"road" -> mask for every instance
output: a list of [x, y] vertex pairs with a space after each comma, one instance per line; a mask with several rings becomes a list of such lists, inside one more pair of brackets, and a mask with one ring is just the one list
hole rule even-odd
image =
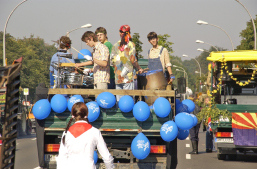
[[240, 155], [238, 153], [237, 159], [236, 161], [232, 161], [227, 159], [225, 160], [218, 160], [217, 157], [217, 152], [207, 153], [205, 151], [205, 142], [206, 132], [203, 132], [202, 128], [200, 128], [199, 137], [199, 154], [197, 155], [193, 155], [187, 154], [192, 151], [191, 141], [189, 139], [187, 140], [178, 140], [178, 162], [177, 169], [240, 169], [244, 168], [251, 169], [256, 169], [257, 167], [257, 156], [255, 155], [250, 155], [246, 156]]
[[38, 165], [38, 159], [36, 141], [36, 135], [35, 133], [28, 136], [24, 136], [17, 139], [16, 146], [16, 152], [15, 165], [15, 169], [33, 169], [37, 167]]
[[[237, 161], [224, 160], [217, 160], [217, 152], [207, 153], [205, 151], [205, 132], [202, 132], [202, 129], [200, 129], [199, 138], [200, 138], [199, 145], [199, 155], [190, 155], [188, 154], [192, 149], [190, 140], [178, 140], [178, 162], [177, 169], [234, 169], [240, 169], [244, 168], [251, 169], [257, 169], [257, 156], [248, 156], [246, 157], [238, 154]], [[35, 134], [31, 135], [18, 138], [17, 142], [17, 146], [15, 164], [15, 169], [35, 169], [38, 165], [36, 142]]]

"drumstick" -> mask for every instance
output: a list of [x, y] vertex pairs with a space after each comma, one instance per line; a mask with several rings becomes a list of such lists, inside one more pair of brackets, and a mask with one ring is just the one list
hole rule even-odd
[[78, 51], [78, 50], [71, 46], [72, 48], [73, 49], [82, 55], [85, 56], [85, 55]]
[[[76, 65], [75, 63], [75, 67], [81, 70], [82, 72], [83, 70], [82, 69], [76, 66]], [[74, 63], [72, 61], [67, 58], [66, 58], [69, 62]]]

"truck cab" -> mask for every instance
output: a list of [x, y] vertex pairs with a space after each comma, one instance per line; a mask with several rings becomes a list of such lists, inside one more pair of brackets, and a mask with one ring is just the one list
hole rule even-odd
[[212, 52], [207, 59], [216, 63], [217, 67], [217, 71], [212, 71], [212, 73], [216, 79], [216, 83], [212, 83], [212, 87], [219, 83], [222, 84], [219, 91], [221, 95], [220, 98], [220, 103], [215, 105], [221, 110], [226, 110], [230, 112], [232, 116], [232, 121], [229, 121], [229, 119], [220, 117], [219, 123], [213, 121], [212, 126], [215, 136], [215, 141], [217, 145], [218, 152], [217, 156], [219, 160], [225, 160], [227, 155], [232, 160], [236, 159], [238, 153], [257, 153], [257, 136], [256, 132], [257, 122], [257, 80], [255, 76], [257, 67], [256, 62], [257, 51], [222, 51], [220, 52]]

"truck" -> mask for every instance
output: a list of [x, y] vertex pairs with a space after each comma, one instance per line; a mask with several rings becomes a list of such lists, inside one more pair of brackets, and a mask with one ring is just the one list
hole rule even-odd
[[232, 121], [226, 118], [220, 117], [219, 122], [212, 122], [211, 128], [214, 132], [218, 151], [217, 156], [219, 160], [225, 160], [227, 157], [232, 160], [236, 160], [238, 154], [242, 153], [245, 154], [257, 154], [257, 82], [257, 78], [255, 77], [257, 65], [256, 66], [257, 56], [257, 51], [245, 50], [247, 51], [229, 51], [211, 52], [210, 56], [206, 59], [216, 63], [216, 72], [212, 66], [212, 76], [214, 75], [216, 82], [215, 84], [212, 77], [212, 81], [211, 88], [219, 83], [222, 84], [221, 96], [219, 97], [220, 103], [215, 106], [221, 110], [226, 110], [230, 112], [232, 116]]
[[[130, 168], [137, 169], [141, 168], [154, 169], [165, 169], [176, 168], [177, 162], [177, 140], [166, 142], [160, 137], [160, 129], [163, 123], [173, 119], [175, 115], [174, 109], [172, 109], [169, 115], [165, 118], [161, 118], [157, 117], [152, 108], [151, 113], [149, 117], [146, 121], [142, 122], [136, 120], [132, 112], [124, 113], [118, 108], [114, 108], [106, 109], [100, 108], [100, 115], [98, 119], [90, 124], [97, 128], [101, 131], [109, 151], [114, 158], [114, 162], [115, 168]], [[68, 122], [71, 117], [71, 112], [67, 109], [65, 112], [56, 114], [53, 110], [45, 120], [36, 120], [37, 146], [40, 166], [46, 168], [56, 168], [56, 158], [58, 154], [61, 139], [63, 132], [66, 127]], [[45, 87], [45, 84], [40, 84], [36, 89], [36, 100], [44, 99], [48, 98], [50, 100], [51, 95], [58, 94], [66, 94], [73, 95], [78, 94], [84, 96], [92, 96], [97, 95], [103, 92], [109, 92], [115, 95], [127, 95], [138, 96], [140, 100], [145, 96], [152, 96], [165, 97], [169, 100], [170, 104], [175, 106], [174, 102], [176, 99], [175, 90], [117, 90], [109, 89], [105, 90], [99, 89], [81, 88], [63, 89], [59, 88], [53, 89]], [[149, 139], [151, 146], [150, 156], [143, 160], [139, 160], [134, 157], [131, 150], [131, 144], [136, 135], [141, 132]], [[105, 165], [101, 159], [101, 156], [98, 152], [98, 161], [96, 165], [97, 169], [104, 169]], [[138, 61], [143, 69], [147, 66], [147, 59], [143, 59]], [[84, 98], [85, 103], [91, 100]], [[76, 62], [81, 62], [81, 60], [76, 60]]]

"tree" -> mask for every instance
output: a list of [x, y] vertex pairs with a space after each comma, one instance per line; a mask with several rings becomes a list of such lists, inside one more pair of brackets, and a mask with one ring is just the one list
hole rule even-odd
[[[254, 34], [252, 22], [251, 20], [247, 22], [247, 26], [246, 29], [245, 29], [240, 32], [240, 37], [242, 38], [241, 43], [241, 44], [237, 46], [237, 49], [240, 50], [250, 50], [254, 49]], [[255, 27], [257, 28], [257, 15], [256, 16], [255, 20], [254, 18]], [[257, 31], [257, 29], [256, 30], [254, 31]]]
[[[44, 42], [44, 40], [38, 37], [36, 38], [32, 35], [28, 38], [24, 37], [23, 39], [16, 39], [7, 33], [6, 38], [6, 51], [7, 65], [11, 65], [14, 60], [20, 58], [18, 57], [23, 57], [22, 67], [21, 72], [21, 84], [20, 84], [22, 88], [29, 88], [30, 92], [29, 93], [28, 100], [33, 100], [34, 96], [35, 90], [39, 83], [45, 83], [48, 87], [50, 82], [49, 77], [49, 71], [50, 61], [52, 56], [56, 51], [55, 45], [49, 45]], [[0, 32], [0, 37], [3, 37], [3, 32]], [[0, 56], [2, 62], [2, 50]], [[0, 45], [1, 49], [2, 49], [2, 42]]]
[[140, 54], [143, 50], [142, 49], [142, 45], [143, 43], [139, 40], [140, 36], [139, 33], [134, 33], [133, 37], [132, 35], [132, 40], [136, 47], [136, 54], [138, 58], [142, 58], [144, 57]]
[[171, 46], [171, 45], [175, 43], [173, 43], [168, 41], [168, 38], [171, 36], [167, 34], [163, 34], [165, 35], [158, 35], [159, 42], [158, 40], [158, 45], [160, 45], [167, 49], [169, 53], [170, 57], [171, 57], [172, 52], [173, 54], [173, 50]]

